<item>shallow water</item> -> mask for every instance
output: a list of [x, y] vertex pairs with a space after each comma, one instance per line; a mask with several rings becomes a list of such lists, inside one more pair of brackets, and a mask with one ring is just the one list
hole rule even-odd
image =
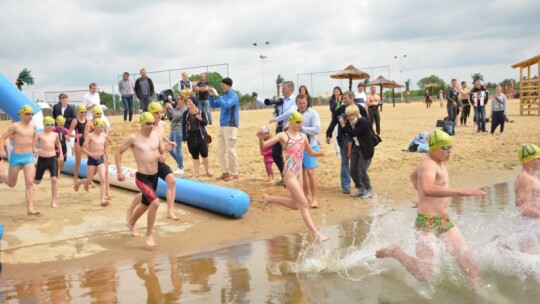
[[[333, 238], [324, 244], [310, 244], [303, 235], [297, 234], [233, 246], [214, 251], [187, 256], [163, 258], [133, 262], [120, 261], [91, 268], [83, 268], [42, 276], [23, 281], [15, 279], [16, 275], [4, 272], [0, 278], [0, 303], [224, 303], [434, 303], [540, 303], [540, 255], [522, 253], [517, 250], [520, 235], [514, 234], [514, 220], [518, 217], [513, 201], [513, 183], [505, 183], [486, 188], [488, 194], [483, 198], [458, 198], [453, 200], [450, 208], [452, 220], [465, 236], [479, 266], [485, 287], [480, 296], [469, 289], [453, 259], [445, 250], [443, 245], [436, 242], [436, 274], [430, 282], [420, 282], [407, 273], [398, 262], [388, 259], [379, 260], [374, 257], [375, 249], [397, 242], [408, 254], [414, 253], [414, 232], [412, 228], [416, 210], [411, 208], [391, 209], [379, 200], [370, 218], [322, 228], [323, 232]], [[492, 242], [493, 235], [499, 236]]]

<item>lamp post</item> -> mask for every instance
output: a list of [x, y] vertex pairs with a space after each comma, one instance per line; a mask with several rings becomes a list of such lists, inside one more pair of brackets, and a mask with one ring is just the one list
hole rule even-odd
[[[399, 57], [399, 63], [400, 81], [400, 85], [402, 82], [402, 71], [403, 73], [402, 66], [402, 59], [406, 58], [407, 56], [408, 55], [404, 54], [400, 56], [394, 56], [395, 59], [398, 59]], [[403, 90], [404, 89], [400, 88], [401, 98], [401, 102], [403, 102]]]
[[266, 57], [268, 56], [263, 55], [263, 47], [270, 44], [271, 43], [267, 41], [263, 44], [264, 43], [257, 44], [259, 43], [253, 43], [253, 46], [257, 47], [258, 45], [260, 48], [260, 55], [261, 63], [262, 79], [262, 83], [263, 87], [262, 88], [262, 92], [261, 96], [266, 96], [265, 93], [264, 73], [264, 59], [268, 58]]

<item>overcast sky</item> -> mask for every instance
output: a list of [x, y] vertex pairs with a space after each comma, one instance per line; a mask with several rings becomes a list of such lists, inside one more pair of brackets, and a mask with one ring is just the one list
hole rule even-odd
[[[299, 74], [340, 70], [351, 64], [366, 71], [375, 78], [381, 74], [398, 82], [410, 79], [414, 87], [420, 78], [434, 74], [448, 82], [452, 77], [470, 82], [472, 73], [482, 73], [486, 81], [499, 82], [506, 78], [518, 79], [519, 71], [511, 68], [512, 64], [540, 54], [540, 0], [491, 1], [485, 0], [468, 1], [366, 0], [259, 1], [243, 0], [235, 1], [99, 0], [74, 1], [46, 0], [3, 0], [0, 12], [0, 73], [14, 81], [23, 68], [31, 69], [36, 85], [24, 88], [25, 95], [44, 99], [43, 91], [50, 91], [87, 88], [89, 82], [96, 82], [102, 90], [109, 92], [122, 72], [138, 73], [141, 67], [154, 71], [227, 63], [229, 76], [234, 80], [233, 88], [245, 93], [262, 90], [261, 49], [252, 45], [269, 41], [269, 46], [263, 46], [265, 95], [275, 94], [275, 80], [278, 74], [296, 83], [308, 85], [314, 95], [331, 91], [334, 85], [348, 86], [347, 82], [331, 81], [328, 73], [305, 75]], [[150, 74], [158, 91], [169, 87], [169, 76], [169, 72]], [[209, 69], [227, 76], [227, 66], [216, 66]], [[179, 78], [179, 72], [174, 71], [171, 76], [173, 85]], [[207, 71], [203, 69], [186, 69], [191, 74]]]

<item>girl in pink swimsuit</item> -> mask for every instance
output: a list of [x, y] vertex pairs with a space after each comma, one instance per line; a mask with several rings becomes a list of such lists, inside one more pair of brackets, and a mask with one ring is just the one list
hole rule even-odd
[[291, 194], [291, 198], [265, 195], [263, 203], [263, 211], [269, 203], [274, 203], [296, 210], [300, 210], [302, 218], [316, 240], [325, 241], [330, 238], [318, 232], [311, 218], [309, 211], [309, 205], [306, 197], [303, 191], [302, 170], [302, 163], [304, 150], [306, 149], [309, 155], [316, 157], [326, 155], [322, 152], [315, 152], [307, 142], [307, 136], [299, 132], [302, 126], [303, 117], [298, 111], [293, 111], [289, 117], [289, 127], [287, 131], [278, 133], [269, 139], [265, 140], [262, 131], [258, 132], [260, 148], [271, 146], [279, 141], [283, 147], [283, 152], [285, 159], [285, 166], [283, 178], [285, 185]]

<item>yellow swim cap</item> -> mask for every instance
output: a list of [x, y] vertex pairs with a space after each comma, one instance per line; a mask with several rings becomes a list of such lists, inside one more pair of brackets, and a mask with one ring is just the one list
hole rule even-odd
[[87, 110], [85, 106], [84, 105], [80, 105], [77, 109], [77, 113], [83, 113], [87, 112]]
[[437, 150], [445, 146], [452, 146], [453, 142], [452, 139], [449, 134], [443, 131], [437, 130], [431, 132], [428, 139], [429, 149], [431, 151]]
[[53, 117], [49, 116], [45, 116], [43, 122], [44, 125], [50, 125], [50, 124], [54, 125], [55, 123], [55, 121]]
[[19, 116], [23, 115], [27, 113], [29, 113], [33, 114], [33, 108], [29, 105], [23, 105], [20, 109], [18, 113]]
[[294, 123], [301, 122], [303, 121], [303, 117], [302, 114], [297, 111], [292, 111], [289, 117], [289, 123]]
[[92, 109], [92, 114], [96, 115], [97, 114], [102, 114], [103, 112], [100, 106], [99, 105], [95, 105]]
[[161, 104], [157, 102], [151, 102], [148, 106], [148, 112], [153, 113], [159, 112], [164, 110]]
[[62, 115], [58, 115], [60, 116], [57, 116], [56, 121], [57, 125], [60, 126], [64, 126], [64, 125], [66, 121], [66, 120]]
[[104, 128], [105, 124], [104, 121], [100, 118], [97, 118], [93, 120], [93, 125], [94, 127], [103, 126]]
[[518, 157], [522, 164], [525, 164], [537, 158], [540, 158], [540, 149], [537, 145], [531, 144], [524, 144], [517, 150]]
[[148, 122], [154, 122], [154, 118], [152, 114], [148, 112], [143, 112], [140, 116], [140, 124], [143, 125], [147, 123]]

